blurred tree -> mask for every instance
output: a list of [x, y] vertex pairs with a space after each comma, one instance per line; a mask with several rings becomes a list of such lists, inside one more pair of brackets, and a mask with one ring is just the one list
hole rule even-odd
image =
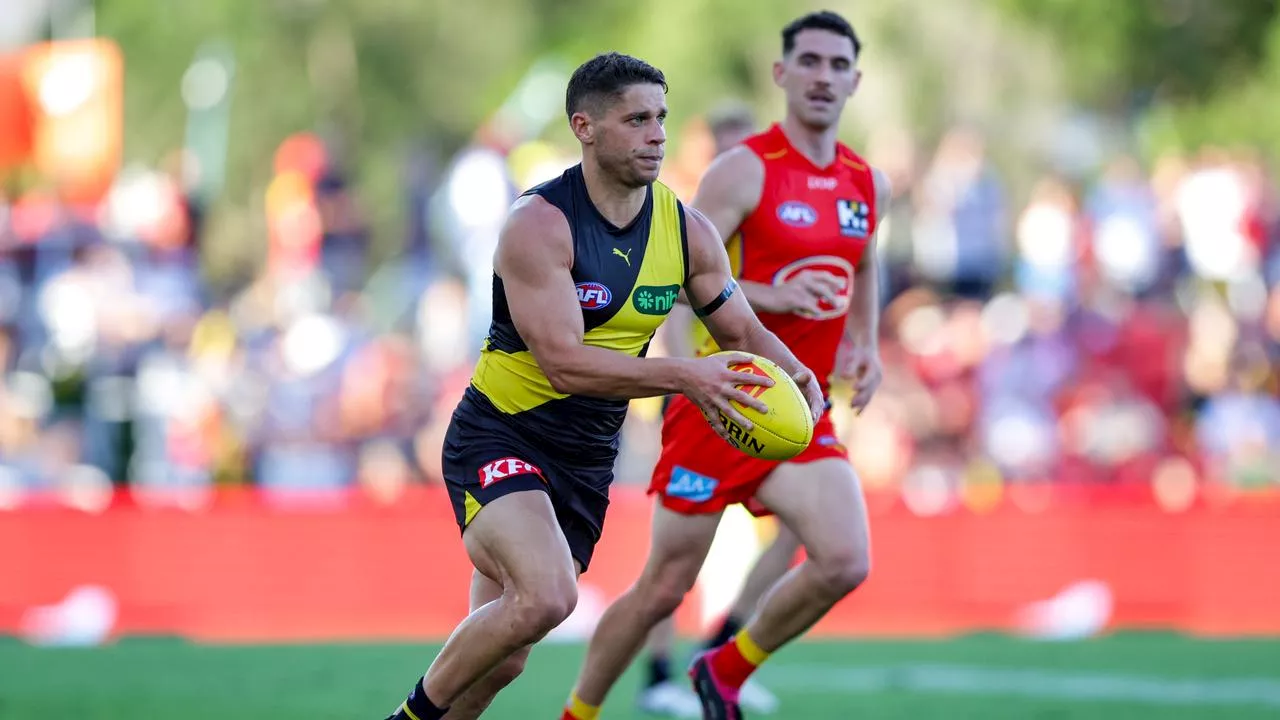
[[[672, 128], [726, 98], [746, 98], [770, 121], [783, 111], [769, 74], [783, 24], [805, 10], [829, 6], [853, 19], [866, 44], [864, 84], [848, 115], [847, 137], [855, 141], [880, 127], [907, 127], [925, 146], [958, 120], [977, 124], [1001, 140], [995, 150], [1010, 162], [1033, 164], [1073, 110], [1069, 99], [1120, 117], [1134, 117], [1155, 103], [1161, 137], [1245, 127], [1250, 118], [1280, 119], [1272, 89], [1280, 78], [1280, 52], [1274, 51], [1278, 0], [1143, 0], [1137, 3], [1100, 0], [838, 0], [785, 4], [706, 0], [651, 0], [645, 4], [563, 0], [226, 0], [200, 3], [159, 0], [98, 0], [97, 31], [120, 42], [126, 58], [126, 156], [152, 164], [181, 145], [187, 112], [179, 88], [200, 44], [218, 39], [234, 52], [236, 71], [231, 93], [226, 188], [211, 214], [208, 262], [220, 276], [260, 260], [263, 242], [262, 194], [272, 171], [268, 160], [283, 137], [301, 130], [319, 131], [337, 150], [371, 213], [379, 255], [398, 247], [404, 225], [400, 167], [410, 144], [426, 138], [446, 156], [471, 138], [538, 59], [554, 58], [569, 68], [602, 49], [634, 52], [664, 69], [671, 83]], [[559, 143], [572, 142], [564, 123], [553, 123], [544, 134]], [[1253, 136], [1274, 135], [1280, 131], [1253, 127]]]
[[1250, 146], [1264, 151], [1274, 160], [1280, 156], [1280, 18], [1273, 18], [1266, 28], [1265, 58], [1253, 71], [1236, 75], [1222, 82], [1203, 103], [1188, 103], [1155, 107], [1142, 120], [1148, 147], [1152, 149], [1172, 149], [1187, 151], [1204, 144]]
[[1268, 34], [1280, 8], [1279, 0], [1142, 0], [1134, 2], [1109, 2], [1105, 0], [993, 0], [994, 4], [1009, 12], [1013, 20], [1033, 25], [1049, 34], [1064, 64], [1069, 68], [1070, 88], [1079, 99], [1110, 111], [1131, 112], [1145, 109], [1151, 102], [1196, 103], [1208, 101], [1224, 86], [1255, 73], [1266, 56]]

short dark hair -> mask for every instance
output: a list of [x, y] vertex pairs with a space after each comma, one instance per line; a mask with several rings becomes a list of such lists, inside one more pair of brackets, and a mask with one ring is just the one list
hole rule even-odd
[[664, 74], [655, 67], [640, 59], [616, 52], [610, 52], [597, 55], [579, 66], [570, 78], [566, 93], [566, 115], [571, 118], [575, 112], [584, 111], [597, 116], [605, 104], [621, 95], [629, 86], [639, 84], [659, 84], [665, 93], [668, 88]]
[[809, 29], [826, 31], [846, 37], [852, 42], [855, 57], [861, 53], [862, 45], [853, 27], [843, 16], [831, 11], [820, 11], [807, 14], [795, 20], [782, 29], [782, 47], [784, 56], [789, 55], [795, 47], [795, 38], [801, 31]]

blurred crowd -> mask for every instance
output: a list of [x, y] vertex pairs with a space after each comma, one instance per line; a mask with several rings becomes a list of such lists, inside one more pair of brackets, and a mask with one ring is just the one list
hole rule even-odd
[[[89, 508], [116, 484], [175, 498], [219, 485], [250, 485], [279, 492], [360, 487], [387, 501], [408, 484], [439, 482], [440, 440], [488, 324], [491, 256], [505, 212], [517, 192], [573, 163], [572, 156], [542, 143], [511, 143], [497, 133], [484, 133], [438, 168], [426, 157], [410, 157], [403, 184], [409, 211], [400, 252], [374, 260], [367, 216], [341, 167], [318, 138], [299, 134], [281, 143], [265, 202], [265, 262], [239, 285], [209, 284], [201, 266], [204, 209], [184, 191], [180, 160], [163, 169], [127, 168], [100, 207], [67, 207], [37, 190], [0, 198], [0, 507], [46, 491]], [[837, 403], [837, 424], [868, 488], [901, 489], [921, 512], [943, 506], [969, 486], [1030, 482], [1155, 483], [1182, 492], [1206, 484], [1254, 488], [1280, 483], [1280, 192], [1263, 158], [1246, 150], [1206, 148], [1189, 156], [1162, 156], [1147, 168], [1134, 157], [1116, 157], [1090, 178], [1046, 176], [1024, 190], [1011, 186], [990, 159], [981, 132], [958, 127], [928, 149], [902, 136], [872, 139], [864, 154], [889, 174], [895, 192], [880, 233], [885, 383], [867, 412], [855, 419]], [[638, 401], [625, 429], [619, 482], [643, 484], [658, 450], [659, 400]], [[683, 128], [665, 177], [686, 198], [713, 154], [712, 129], [701, 119]]]

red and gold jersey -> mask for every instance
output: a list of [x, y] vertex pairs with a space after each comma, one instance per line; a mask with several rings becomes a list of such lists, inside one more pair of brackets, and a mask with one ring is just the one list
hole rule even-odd
[[[840, 143], [834, 163], [820, 169], [792, 146], [778, 124], [743, 143], [762, 160], [765, 169], [763, 190], [756, 209], [745, 219], [727, 245], [734, 274], [740, 280], [779, 285], [805, 271], [825, 271], [842, 280], [841, 292], [834, 302], [822, 304], [817, 315], [759, 313], [762, 323], [779, 337], [820, 380], [825, 388], [832, 372], [850, 302], [855, 271], [877, 226], [876, 192], [872, 170], [856, 153]], [[702, 325], [697, 323], [695, 345], [703, 355], [716, 349]]]

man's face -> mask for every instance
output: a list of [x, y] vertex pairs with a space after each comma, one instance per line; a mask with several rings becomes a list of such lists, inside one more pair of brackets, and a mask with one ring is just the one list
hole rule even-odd
[[668, 112], [663, 89], [660, 85], [644, 83], [629, 86], [620, 95], [605, 104], [597, 118], [585, 113], [575, 114], [574, 131], [581, 141], [590, 147], [596, 161], [604, 171], [624, 186], [637, 188], [645, 186], [657, 180], [661, 169], [666, 139], [664, 124]]
[[798, 118], [804, 125], [817, 129], [826, 129], [837, 124], [846, 101], [855, 92], [862, 73], [854, 67], [856, 61], [852, 41], [846, 37], [826, 30], [806, 29], [797, 33], [792, 51], [773, 66], [775, 83], [784, 90], [787, 100], [788, 112]]

